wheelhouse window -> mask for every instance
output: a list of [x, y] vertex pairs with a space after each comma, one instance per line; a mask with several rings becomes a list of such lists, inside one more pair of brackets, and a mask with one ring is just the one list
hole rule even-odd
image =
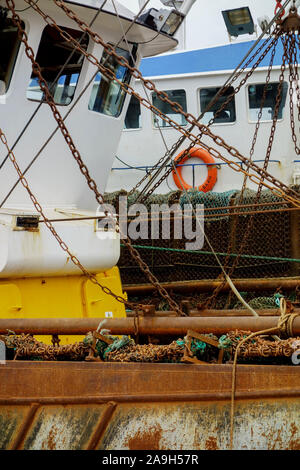
[[[205, 114], [202, 119], [202, 124], [208, 124], [210, 120], [214, 118], [214, 124], [225, 123], [232, 123], [236, 121], [236, 114], [235, 101], [234, 97], [227, 103], [221, 111], [219, 111], [222, 106], [228, 98], [234, 91], [233, 87], [230, 87], [224, 91], [224, 92], [210, 108]], [[215, 87], [210, 88], [204, 88], [200, 90], [200, 105], [201, 113], [203, 113], [207, 107], [221, 88]]]
[[[157, 94], [158, 93], [152, 93], [152, 104], [171, 119], [181, 126], [185, 126], [187, 123], [186, 119], [183, 114], [180, 113], [173, 109], [171, 105], [161, 100]], [[184, 112], [187, 112], [186, 93], [182, 88], [178, 90], [164, 90], [170, 100], [179, 104], [182, 108]], [[160, 117], [154, 114], [153, 117], [155, 127], [171, 127], [169, 123], [165, 121]]]
[[[276, 103], [276, 99], [278, 92], [279, 83], [277, 82], [266, 84], [257, 84], [249, 85], [248, 89], [249, 107], [249, 117], [250, 121], [256, 122], [258, 118], [259, 113], [262, 105], [262, 112], [261, 121], [271, 121], [274, 117], [275, 107]], [[278, 119], [282, 119], [285, 105], [286, 101], [288, 86], [285, 81], [282, 88], [279, 107], [278, 114]], [[264, 90], [266, 86], [265, 97], [264, 96]]]
[[[57, 30], [50, 26], [46, 26], [43, 32], [36, 57], [36, 60], [40, 66], [43, 77], [46, 81], [56, 104], [61, 105], [66, 105], [70, 104], [74, 96], [82, 66], [84, 57], [79, 51], [75, 50], [73, 45], [61, 36]], [[39, 85], [37, 76], [33, 72], [27, 91], [27, 98], [31, 100], [41, 101], [43, 98], [43, 93]], [[88, 37], [82, 35], [82, 31], [61, 27], [65, 31], [71, 35], [75, 39], [80, 42], [82, 48], [87, 51], [88, 41]]]
[[6, 93], [9, 87], [11, 80], [16, 60], [20, 45], [20, 41], [18, 37], [18, 29], [13, 23], [11, 19], [6, 18], [6, 14], [5, 10], [0, 8], [0, 41], [1, 45], [0, 64], [0, 95]]
[[[119, 117], [122, 111], [126, 95], [126, 93], [121, 86], [116, 80], [111, 80], [104, 76], [98, 73], [95, 78], [88, 106], [89, 110], [97, 112], [108, 116]], [[128, 84], [130, 81], [131, 76], [127, 67], [121, 66], [114, 57], [109, 55], [104, 51], [101, 60], [101, 64], [113, 71], [119, 81]], [[131, 53], [126, 50], [116, 47], [115, 51], [119, 55], [123, 57], [132, 65]], [[133, 57], [135, 58], [136, 51], [132, 50]]]
[[137, 129], [141, 128], [141, 106], [139, 101], [135, 96], [131, 96], [131, 97], [128, 108], [125, 118], [124, 127], [124, 129]]

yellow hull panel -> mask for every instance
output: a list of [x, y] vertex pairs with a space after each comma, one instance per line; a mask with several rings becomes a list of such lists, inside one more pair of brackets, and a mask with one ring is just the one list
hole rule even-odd
[[[62, 276], [60, 277], [42, 277], [4, 280], [0, 281], [0, 318], [51, 318], [80, 317], [119, 318], [126, 317], [125, 305], [119, 302], [109, 295], [103, 292], [101, 288], [83, 276]], [[118, 267], [114, 267], [106, 272], [98, 273], [96, 277], [100, 284], [109, 288], [116, 294], [126, 298], [126, 294], [123, 293]], [[61, 344], [67, 344], [71, 342], [79, 341], [83, 337], [73, 336], [61, 336]], [[36, 338], [51, 344], [51, 337], [41, 336]]]

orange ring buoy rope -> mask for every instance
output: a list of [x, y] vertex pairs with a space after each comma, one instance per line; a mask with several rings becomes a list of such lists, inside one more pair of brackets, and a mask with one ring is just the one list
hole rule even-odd
[[[204, 183], [196, 188], [198, 191], [207, 192], [211, 190], [214, 186], [217, 180], [217, 169], [215, 165], [215, 161], [213, 157], [205, 150], [199, 147], [193, 147], [185, 157], [180, 161], [179, 165], [183, 164], [189, 159], [194, 157], [198, 158], [207, 164], [208, 175]], [[182, 166], [178, 166], [177, 168], [172, 171], [173, 178], [176, 185], [179, 189], [187, 189], [185, 190], [193, 189], [193, 187], [185, 182], [182, 176]], [[185, 151], [185, 150], [179, 154], [175, 157], [174, 161], [175, 165], [178, 160]]]

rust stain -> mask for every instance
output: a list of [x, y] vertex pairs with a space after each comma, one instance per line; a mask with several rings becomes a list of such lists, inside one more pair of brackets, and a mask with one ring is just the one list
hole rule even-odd
[[128, 440], [127, 445], [130, 450], [160, 450], [160, 442], [162, 435], [162, 429], [160, 425], [149, 428], [149, 430], [144, 432], [138, 431], [133, 437]]
[[217, 443], [217, 439], [215, 437], [211, 436], [206, 440], [205, 445], [205, 449], [208, 450], [219, 450]]
[[300, 450], [300, 438], [294, 438], [298, 430], [297, 426], [292, 422], [290, 426], [291, 436], [287, 442], [282, 436], [282, 429], [273, 430], [268, 433], [262, 433], [262, 436], [266, 438], [268, 442], [268, 450], [274, 450], [278, 449], [287, 450]]
[[47, 448], [50, 450], [54, 450], [56, 449], [55, 434], [54, 430], [52, 428], [49, 433], [48, 440], [48, 444]]
[[291, 439], [289, 445], [289, 449], [292, 450], [300, 450], [300, 440], [299, 438], [295, 438], [295, 436], [298, 432], [298, 428], [294, 422], [290, 424]]

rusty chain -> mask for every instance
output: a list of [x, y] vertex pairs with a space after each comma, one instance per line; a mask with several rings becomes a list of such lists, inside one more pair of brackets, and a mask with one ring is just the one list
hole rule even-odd
[[[7, 349], [14, 351], [14, 360], [20, 359], [37, 358], [48, 361], [55, 361], [64, 359], [73, 360], [86, 360], [92, 345], [92, 336], [90, 333], [86, 335], [83, 341], [62, 345], [50, 345], [43, 342], [39, 341], [30, 334], [25, 334], [17, 335], [9, 331], [7, 335], [0, 335], [0, 340], [4, 342]], [[182, 362], [184, 351], [184, 346], [188, 346], [185, 338], [166, 345], [146, 344], [141, 345], [136, 344], [132, 341], [118, 349], [108, 350], [103, 358], [104, 362], [146, 362], [150, 363], [167, 362]], [[238, 354], [239, 358], [255, 361], [256, 358], [279, 358], [284, 359], [292, 356], [297, 348], [299, 337], [291, 337], [277, 341], [271, 340], [264, 336], [258, 336], [246, 341], [239, 347]], [[234, 354], [242, 338], [246, 338], [251, 335], [251, 331], [235, 330], [228, 333], [222, 337], [222, 343], [216, 336], [214, 339], [223, 345], [223, 349], [227, 351], [229, 360]], [[216, 362], [216, 358], [213, 347], [212, 349], [208, 343], [206, 350], [205, 361], [210, 362]], [[192, 357], [197, 354], [189, 349]]]
[[[276, 49], [279, 37], [277, 35], [272, 52], [262, 96], [256, 124], [251, 146], [250, 151], [250, 160], [252, 160], [256, 144], [265, 101], [268, 87], [271, 77], [271, 73], [273, 66]], [[252, 213], [245, 230], [242, 241], [238, 251], [238, 255], [234, 260], [229, 272], [229, 276], [231, 276], [238, 265], [241, 253], [242, 254], [248, 239], [254, 220], [254, 213]], [[236, 233], [238, 220], [237, 214], [234, 212], [233, 224], [227, 254], [224, 263], [224, 269], [227, 269], [229, 264], [233, 247], [233, 241]], [[247, 183], [247, 175], [245, 175], [240, 195], [239, 194], [238, 205], [242, 203]], [[208, 305], [210, 305], [216, 298], [221, 289], [221, 286], [216, 288], [209, 300]], [[230, 291], [225, 307], [227, 308], [231, 301], [231, 293]], [[254, 205], [259, 204], [259, 198], [257, 195]], [[226, 281], [225, 277], [223, 277], [222, 287], [225, 285]], [[247, 167], [247, 171], [249, 171], [249, 164]]]
[[[209, 110], [225, 92], [228, 88], [229, 89], [232, 85], [244, 71], [251, 63], [254, 59], [263, 49], [271, 39], [269, 36], [264, 42], [247, 61], [232, 78], [219, 92], [213, 99], [206, 110], [203, 113], [203, 114]], [[182, 144], [186, 137], [184, 134], [158, 161], [150, 171], [136, 184], [132, 190], [130, 190], [129, 195], [136, 191], [147, 178], [152, 174], [154, 170], [158, 168], [163, 162], [166, 163], [171, 159], [171, 157], [178, 149]], [[210, 121], [207, 125], [208, 128], [213, 124], [216, 118], [230, 101], [234, 98], [236, 92], [233, 92], [222, 105], [217, 111], [214, 117]], [[180, 157], [177, 164], [181, 162], [186, 155], [188, 155], [194, 145], [193, 141]], [[158, 183], [156, 187], [157, 187], [162, 183], [163, 179], [166, 179], [170, 173], [165, 173]], [[156, 188], [152, 189], [154, 190], [147, 194], [147, 198]], [[194, 126], [188, 130], [190, 133]], [[199, 134], [198, 139], [203, 135]], [[201, 119], [199, 117], [198, 121]], [[154, 174], [154, 179], [156, 176]]]
[[[274, 114], [269, 141], [268, 142], [267, 150], [263, 168], [267, 170], [275, 133], [279, 110], [280, 105], [282, 98], [283, 85], [286, 60], [291, 64], [292, 58], [292, 53], [288, 48], [286, 43], [288, 39], [283, 42], [284, 48], [279, 83], [276, 96]], [[257, 120], [254, 134], [250, 151], [250, 159], [252, 158], [254, 151], [262, 114], [263, 107], [266, 97], [268, 83], [270, 82], [270, 75], [272, 70], [277, 43], [280, 35], [278, 34], [275, 41], [268, 70], [267, 76]], [[238, 251], [238, 255], [235, 259], [228, 273], [231, 277], [238, 264], [241, 255], [245, 247], [251, 230], [253, 226], [254, 219], [254, 215], [252, 213], [248, 222]], [[223, 282], [214, 291], [202, 306], [203, 308], [207, 308], [215, 301], [216, 297], [226, 282], [226, 278], [223, 278]], [[237, 218], [235, 218], [233, 222], [232, 235], [230, 239], [230, 243], [228, 249], [228, 254], [224, 262], [224, 269], [226, 269], [230, 261], [230, 254], [232, 250], [232, 244], [237, 225]], [[259, 184], [254, 204], [259, 203], [260, 198], [263, 185], [263, 180]], [[245, 176], [243, 185], [239, 199], [239, 205], [241, 203], [246, 186], [247, 177]], [[230, 299], [230, 293], [229, 295], [228, 302]], [[280, 34], [280, 27], [278, 31]]]
[[71, 260], [83, 273], [92, 283], [97, 285], [101, 288], [104, 293], [113, 297], [118, 301], [127, 305], [131, 307], [135, 307], [135, 304], [129, 302], [124, 298], [115, 294], [107, 287], [100, 284], [95, 275], [91, 274], [80, 262], [78, 258], [73, 254], [71, 252], [65, 242], [61, 239], [53, 225], [45, 215], [42, 208], [37, 199], [33, 193], [30, 188], [27, 180], [23, 174], [17, 162], [14, 154], [10, 148], [8, 144], [7, 139], [1, 128], [0, 128], [0, 139], [6, 148], [10, 159], [14, 166], [17, 172], [20, 179], [21, 183], [27, 192], [35, 208], [42, 218], [42, 219], [45, 224], [57, 241], [63, 251], [67, 253]]
[[[222, 146], [230, 155], [241, 160], [245, 165], [250, 161], [241, 154], [234, 147], [229, 145], [220, 137], [213, 134], [207, 126], [198, 122], [192, 114], [185, 112], [179, 104], [171, 101], [165, 92], [157, 90], [154, 84], [151, 80], [144, 79], [139, 70], [134, 67], [123, 57], [118, 55], [115, 51], [112, 45], [105, 43], [98, 33], [91, 30], [86, 23], [79, 18], [70, 8], [66, 6], [62, 0], [53, 0], [66, 13], [68, 17], [75, 21], [84, 32], [88, 33], [93, 40], [98, 44], [102, 45], [107, 54], [113, 57], [121, 67], [126, 67], [133, 77], [142, 81], [147, 89], [156, 92], [160, 99], [170, 105], [175, 112], [183, 115], [189, 123], [199, 128], [201, 135], [206, 135], [212, 139], [217, 146]], [[146, 99], [137, 94], [131, 86], [120, 81], [111, 69], [103, 66], [92, 54], [88, 53], [81, 48], [79, 43], [69, 34], [61, 29], [51, 17], [43, 13], [38, 6], [34, 4], [33, 0], [24, 0], [30, 5], [42, 16], [47, 23], [56, 28], [65, 40], [72, 43], [79, 51], [109, 79], [117, 82], [125, 92], [136, 97], [140, 102], [144, 106], [160, 117], [182, 134], [190, 139], [194, 144], [199, 142], [199, 138], [181, 128], [181, 126], [164, 114], [154, 106]], [[251, 168], [259, 175], [264, 178], [275, 186], [275, 188], [263, 182], [264, 186], [275, 194], [280, 196], [298, 206], [300, 204], [297, 193], [280, 181], [251, 161], [250, 164]], [[211, 154], [227, 163], [232, 170], [246, 174], [246, 172], [238, 162], [228, 160], [215, 149], [201, 142], [201, 145], [208, 150]], [[249, 179], [257, 185], [262, 180], [255, 174], [248, 174]], [[10, 3], [13, 0], [5, 0]]]
[[[274, 59], [276, 51], [276, 47], [278, 43], [278, 37], [277, 37], [271, 56], [270, 64], [269, 65], [262, 97], [260, 107], [260, 109], [258, 113], [257, 120], [250, 150], [250, 160], [251, 160], [254, 154], [255, 147], [260, 126], [261, 119], [262, 117], [263, 109], [266, 98], [268, 85], [270, 81], [271, 77], [271, 73], [274, 61]], [[245, 176], [241, 192], [241, 196], [243, 195], [246, 188], [247, 178], [246, 174]], [[247, 165], [247, 170], [249, 170], [249, 168]]]
[[41, 358], [48, 361], [55, 361], [63, 358], [67, 358], [70, 360], [84, 360], [88, 353], [90, 346], [88, 342], [83, 341], [70, 344], [60, 345], [57, 343], [54, 345], [49, 345], [39, 341], [30, 334], [26, 334], [16, 335], [11, 332], [4, 336], [0, 336], [1, 339], [5, 344], [8, 349], [14, 350], [14, 360], [24, 358]]
[[[289, 99], [290, 117], [290, 121], [292, 133], [292, 138], [295, 148], [295, 152], [298, 156], [300, 154], [300, 150], [297, 144], [297, 138], [295, 130], [294, 106], [293, 99], [293, 84], [295, 84], [297, 98], [298, 104], [300, 98], [299, 81], [298, 65], [297, 56], [297, 45], [295, 33], [291, 34], [292, 35], [287, 35], [286, 40], [287, 44], [289, 41], [289, 56], [294, 60], [289, 62]], [[298, 105], [298, 120], [300, 120], [300, 106]]]
[[[105, 206], [104, 200], [102, 195], [99, 191], [96, 183], [91, 177], [87, 167], [84, 163], [66, 127], [63, 119], [56, 106], [52, 95], [49, 90], [47, 82], [43, 77], [39, 64], [35, 61], [33, 49], [28, 45], [28, 36], [23, 28], [21, 20], [15, 9], [14, 0], [6, 0], [8, 7], [12, 13], [12, 20], [17, 25], [19, 36], [25, 47], [25, 52], [32, 64], [33, 72], [37, 78], [41, 89], [44, 94], [45, 103], [49, 105], [52, 111], [53, 115], [74, 158], [78, 164], [81, 172], [85, 178], [90, 189], [94, 192], [96, 200], [100, 206]], [[33, 195], [30, 189], [27, 181], [16, 162], [15, 158], [8, 146], [6, 138], [1, 130], [1, 141], [6, 145], [12, 162], [17, 170], [20, 179], [23, 185], [28, 192], [36, 208], [43, 218], [47, 226], [55, 237], [63, 250], [68, 253], [72, 262], [81, 269], [84, 274], [95, 284], [96, 284], [107, 294], [112, 296], [118, 301], [130, 306], [134, 306], [134, 304], [128, 302], [122, 297], [115, 294], [108, 288], [100, 284], [94, 275], [88, 272], [74, 255], [70, 251], [66, 244], [61, 240], [53, 226], [44, 215], [41, 206]], [[148, 266], [142, 259], [138, 252], [131, 244], [130, 239], [124, 239], [124, 242], [128, 248], [131, 254], [136, 260], [140, 268], [147, 276], [149, 280], [164, 298], [168, 301], [170, 308], [175, 310], [179, 316], [185, 316], [185, 314], [174, 300], [170, 297], [168, 293], [160, 284], [157, 278], [151, 272]]]
[[[262, 54], [252, 68], [241, 81], [239, 85], [235, 88], [233, 93], [230, 94], [226, 100], [219, 109], [216, 114], [209, 122], [206, 127], [210, 127], [214, 122], [219, 113], [221, 112], [240, 90], [241, 88], [247, 81], [259, 64], [265, 57], [272, 47], [277, 44], [278, 38], [278, 34], [279, 30], [277, 28], [275, 35], [275, 37]], [[171, 171], [169, 169], [165, 174], [163, 178], [162, 178], [154, 185], [152, 190], [148, 192], [147, 196], [151, 194], [162, 182], [164, 178], [165, 178], [169, 175]], [[251, 165], [251, 153], [250, 158], [247, 164], [247, 170], [244, 176], [244, 181], [249, 177], [248, 172]], [[187, 152], [185, 152], [177, 162], [178, 165], [182, 159], [192, 148], [193, 144], [191, 144]], [[264, 179], [264, 175], [262, 175], [260, 181], [259, 185], [262, 184], [264, 185], [263, 181]], [[196, 138], [200, 140], [203, 135], [202, 131]], [[273, 51], [275, 55], [275, 47]], [[201, 142], [202, 147], [204, 142]], [[265, 166], [263, 170], [266, 170]], [[271, 60], [273, 61], [274, 57]]]

